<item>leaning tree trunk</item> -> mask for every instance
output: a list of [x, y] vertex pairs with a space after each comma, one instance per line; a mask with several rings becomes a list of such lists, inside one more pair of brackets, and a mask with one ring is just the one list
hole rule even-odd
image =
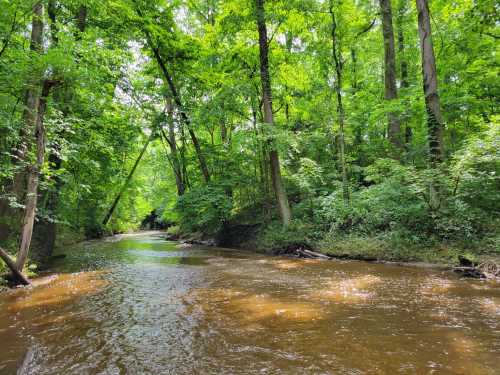
[[123, 194], [126, 190], [134, 174], [136, 169], [140, 162], [150, 143], [154, 137], [154, 131], [148, 138], [142, 149], [133, 166], [128, 175], [119, 192], [115, 198], [106, 215], [102, 223], [103, 225], [107, 225], [117, 206]]
[[0, 246], [0, 259], [1, 259], [6, 263], [10, 270], [11, 270], [16, 282], [20, 282], [22, 284], [26, 285], [30, 285], [31, 283], [30, 282], [25, 275], [16, 268], [16, 264], [15, 263], [10, 257], [5, 250], [3, 250]]
[[[384, 45], [384, 62], [385, 84], [385, 98], [387, 102], [397, 99], [396, 72], [396, 65], [395, 46], [393, 29], [391, 0], [379, 0], [381, 10], [382, 26]], [[388, 112], [388, 138], [393, 149], [392, 151], [395, 157], [399, 159], [403, 146], [400, 125], [400, 121], [397, 114], [393, 112]]]
[[[164, 60], [161, 55], [159, 46], [154, 44], [148, 29], [144, 28], [144, 32], [147, 40], [148, 45], [151, 49], [159, 67], [167, 83], [172, 98], [179, 112], [182, 121], [187, 128], [195, 150], [198, 159], [201, 172], [206, 183], [210, 183], [210, 174], [206, 160], [201, 148], [199, 141], [191, 125], [191, 122], [185, 110], [180, 96], [172, 76], [168, 70]], [[138, 9], [136, 9], [138, 16], [143, 17], [142, 12]]]
[[337, 111], [339, 127], [339, 159], [341, 166], [343, 193], [343, 198], [346, 205], [349, 201], [349, 190], [347, 168], [345, 157], [345, 134], [344, 130], [345, 120], [345, 112], [342, 99], [342, 87], [343, 77], [342, 72], [343, 68], [342, 57], [340, 49], [340, 46], [337, 46], [338, 41], [337, 28], [338, 26], [336, 20], [333, 2], [333, 0], [330, 0], [329, 8], [332, 24], [331, 30], [332, 46], [332, 54], [335, 70], [335, 76], [336, 80], [335, 84], [335, 88], [337, 100]]
[[[265, 20], [264, 0], [256, 0], [256, 9], [257, 23], [259, 35], [260, 63], [260, 70], [262, 89], [262, 99], [264, 111], [264, 122], [271, 126], [273, 125], [272, 96], [270, 75], [268, 65], [268, 47], [267, 30]], [[271, 176], [273, 186], [279, 208], [279, 212], [284, 225], [288, 225], [291, 219], [291, 212], [288, 200], [281, 176], [279, 157], [274, 141], [270, 139], [269, 146], [269, 153]]]
[[430, 159], [431, 164], [435, 165], [441, 162], [444, 158], [443, 135], [443, 121], [441, 112], [440, 99], [438, 93], [438, 89], [436, 65], [431, 33], [430, 16], [427, 0], [416, 0], [416, 4], [418, 15], [418, 26], [420, 42], [422, 66], [423, 86], [427, 116]]

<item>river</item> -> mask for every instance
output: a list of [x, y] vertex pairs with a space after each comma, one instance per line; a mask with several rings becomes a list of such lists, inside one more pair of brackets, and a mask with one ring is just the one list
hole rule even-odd
[[38, 278], [36, 287], [10, 291], [0, 295], [0, 374], [174, 374], [465, 374], [500, 374], [500, 285], [493, 282], [462, 279], [446, 271], [347, 261], [305, 260], [265, 256], [250, 252], [193, 246], [189, 247], [166, 241], [156, 232], [83, 243], [65, 250], [66, 257], [53, 265], [56, 275]]

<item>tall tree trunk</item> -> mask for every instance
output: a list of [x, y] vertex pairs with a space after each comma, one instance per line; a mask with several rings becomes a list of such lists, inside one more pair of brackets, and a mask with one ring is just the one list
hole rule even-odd
[[[21, 199], [26, 187], [26, 193], [25, 206], [21, 228], [21, 237], [15, 266], [18, 271], [22, 271], [28, 254], [32, 233], [36, 207], [39, 168], [43, 163], [44, 144], [43, 123], [39, 121], [40, 93], [40, 77], [37, 71], [30, 79], [28, 83], [28, 88], [25, 94], [25, 108], [23, 114], [23, 120], [24, 124], [20, 132], [21, 139], [21, 143], [17, 150], [16, 154], [18, 163], [26, 164], [14, 177], [13, 191], [17, 198]], [[42, 1], [33, 4], [33, 13], [30, 48], [33, 53], [41, 54], [43, 41], [43, 17], [44, 9]], [[33, 148], [34, 143], [36, 146], [36, 161], [33, 163], [27, 160], [30, 152]]]
[[186, 153], [187, 145], [185, 132], [184, 127], [182, 122], [179, 124], [181, 141], [181, 146], [179, 152], [181, 168], [182, 168], [182, 173], [184, 185], [186, 190], [191, 188], [189, 177], [187, 169]]
[[[408, 6], [407, 1], [409, 0], [399, 0], [399, 4], [396, 21], [397, 25], [398, 45], [398, 49], [400, 64], [400, 73], [401, 87], [403, 90], [409, 88], [408, 68], [408, 64], [405, 53], [404, 21], [406, 11]], [[406, 120], [404, 143], [405, 143], [407, 148], [411, 144], [413, 131], [411, 127]]]
[[35, 124], [36, 162], [28, 167], [27, 180], [27, 184], [24, 215], [21, 230], [21, 238], [16, 260], [16, 268], [21, 272], [26, 262], [32, 237], [34, 223], [36, 212], [38, 193], [39, 176], [44, 162], [45, 154], [45, 141], [44, 116], [46, 108], [46, 101], [54, 82], [46, 79], [43, 83], [42, 92], [39, 103]]
[[[35, 224], [35, 233], [43, 233], [43, 242], [41, 246], [41, 251], [40, 258], [45, 259], [51, 256], [54, 249], [57, 236], [57, 224], [55, 217], [59, 203], [59, 198], [60, 192], [63, 186], [63, 181], [56, 171], [59, 171], [62, 165], [62, 161], [60, 157], [60, 148], [57, 142], [54, 147], [54, 151], [50, 153], [48, 157], [49, 167], [53, 173], [54, 184], [52, 188], [47, 191], [47, 197], [45, 205], [45, 209], [51, 220], [42, 219], [39, 228]], [[55, 0], [50, 0], [48, 10], [50, 20], [51, 40], [52, 46], [56, 46], [58, 42], [57, 34], [58, 30], [57, 25], [57, 9], [55, 5]], [[76, 24], [78, 31], [75, 35], [75, 40], [80, 40], [83, 32], [85, 31], [86, 25], [87, 9], [85, 5], [80, 5], [76, 18]], [[75, 55], [75, 61], [78, 62], [81, 56]], [[56, 137], [63, 137], [62, 132], [58, 132]], [[53, 95], [57, 97], [57, 88]], [[64, 116], [68, 115], [63, 111]]]
[[[384, 45], [384, 66], [385, 98], [388, 102], [397, 99], [396, 72], [396, 65], [395, 46], [392, 19], [392, 13], [391, 0], [379, 0], [382, 19], [382, 26]], [[403, 145], [400, 126], [400, 121], [396, 113], [390, 112], [388, 115], [388, 138], [393, 148], [392, 152], [395, 158], [399, 159], [401, 151], [403, 150]]]
[[406, 13], [408, 4], [407, 3], [408, 0], [399, 0], [399, 6], [397, 14], [397, 24], [398, 44], [398, 48], [400, 63], [401, 87], [405, 88], [409, 88], [408, 71], [408, 63], [405, 54], [404, 22], [405, 14]]
[[[16, 156], [15, 163], [21, 165], [21, 169], [14, 175], [13, 192], [17, 199], [21, 201], [25, 191], [27, 180], [27, 176], [26, 169], [22, 167], [22, 164], [25, 160], [29, 151], [29, 148], [32, 143], [36, 125], [37, 112], [39, 104], [40, 86], [41, 81], [39, 72], [37, 70], [28, 81], [28, 87], [25, 93], [25, 107], [23, 113], [23, 126], [20, 131], [20, 136], [21, 142], [16, 150]], [[30, 50], [36, 54], [41, 54], [43, 47], [43, 27], [44, 29], [43, 18], [44, 8], [43, 3], [40, 1], [33, 5], [33, 14], [30, 45]]]
[[[268, 47], [267, 30], [265, 20], [264, 0], [256, 0], [256, 9], [257, 23], [259, 35], [260, 63], [260, 70], [262, 89], [262, 97], [264, 112], [264, 122], [273, 127], [272, 96], [271, 83], [268, 65]], [[291, 219], [291, 212], [288, 200], [281, 176], [279, 157], [274, 140], [270, 140], [269, 145], [269, 153], [271, 176], [273, 186], [279, 208], [279, 212], [284, 226], [288, 225]]]
[[85, 31], [87, 23], [87, 8], [86, 6], [82, 4], [79, 8], [77, 16], [77, 27], [80, 34], [77, 37], [77, 39], [81, 39], [81, 34]]
[[166, 101], [167, 102], [166, 109], [167, 113], [168, 135], [168, 141], [172, 157], [172, 164], [173, 170], [175, 177], [178, 196], [182, 196], [185, 191], [184, 181], [181, 167], [178, 153], [175, 133], [173, 113], [173, 104], [171, 98], [167, 96]]
[[418, 26], [420, 42], [422, 66], [423, 86], [427, 116], [430, 159], [431, 164], [435, 165], [444, 160], [443, 134], [443, 121], [441, 112], [440, 99], [438, 93], [438, 89], [436, 65], [431, 33], [430, 16], [427, 0], [416, 0], [416, 4], [418, 15]]
[[343, 198], [345, 203], [349, 203], [349, 190], [347, 168], [345, 157], [345, 138], [344, 131], [345, 113], [342, 100], [342, 75], [343, 65], [340, 45], [337, 46], [338, 41], [337, 28], [338, 26], [336, 21], [333, 0], [330, 0], [329, 7], [329, 11], [331, 16], [332, 26], [331, 30], [332, 46], [332, 55], [334, 63], [336, 81], [335, 86], [337, 101], [337, 111], [339, 127], [339, 160], [341, 164], [341, 168], [343, 192]]
[[221, 125], [220, 131], [221, 141], [223, 146], [226, 148], [228, 145], [229, 138], [228, 137], [228, 131], [225, 119], [224, 118], [221, 122], [220, 127]]

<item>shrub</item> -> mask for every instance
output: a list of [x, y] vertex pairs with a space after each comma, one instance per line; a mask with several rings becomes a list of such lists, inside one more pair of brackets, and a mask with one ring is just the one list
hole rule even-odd
[[281, 222], [275, 221], [270, 224], [261, 232], [257, 241], [257, 247], [260, 249], [268, 252], [281, 253], [287, 250], [300, 247], [311, 248], [313, 242], [309, 236], [313, 228], [311, 224], [305, 223], [296, 219], [291, 221], [287, 227], [284, 227]]
[[[492, 155], [483, 156], [489, 160], [487, 164], [468, 161], [468, 178], [463, 187], [457, 186], [456, 177], [443, 170], [431, 169], [418, 170], [412, 167], [403, 166], [393, 160], [381, 159], [365, 169], [365, 180], [368, 186], [352, 192], [349, 205], [344, 204], [340, 190], [315, 198], [314, 223], [326, 233], [373, 235], [385, 232], [410, 233], [414, 243], [418, 237], [423, 243], [431, 237], [441, 240], [470, 240], [479, 237], [498, 226], [491, 217], [498, 216], [498, 204], [500, 197], [497, 172], [491, 171], [498, 167], [492, 160]], [[490, 197], [485, 199], [495, 199], [495, 202], [482, 203], [474, 196], [479, 194], [483, 196], [479, 185], [485, 186]], [[486, 146], [486, 153], [499, 153]], [[484, 173], [478, 170], [479, 166], [490, 172]], [[475, 188], [471, 189], [470, 184], [474, 184]]]
[[176, 207], [178, 214], [180, 227], [183, 232], [201, 232], [208, 235], [213, 235], [220, 231], [230, 215], [232, 207], [232, 201], [225, 191], [223, 187], [209, 185], [207, 186], [195, 187], [179, 198]]

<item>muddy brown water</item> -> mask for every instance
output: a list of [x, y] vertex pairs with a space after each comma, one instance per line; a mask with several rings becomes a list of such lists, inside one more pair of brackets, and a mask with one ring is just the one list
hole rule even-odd
[[342, 261], [312, 261], [264, 256], [249, 252], [214, 248], [184, 247], [165, 241], [157, 234], [145, 234], [112, 241], [85, 243], [65, 250], [67, 257], [53, 266], [59, 275], [39, 279], [35, 288], [10, 291], [0, 296], [0, 374], [348, 374], [500, 374], [500, 285], [492, 282], [463, 280], [449, 272], [387, 265]]

